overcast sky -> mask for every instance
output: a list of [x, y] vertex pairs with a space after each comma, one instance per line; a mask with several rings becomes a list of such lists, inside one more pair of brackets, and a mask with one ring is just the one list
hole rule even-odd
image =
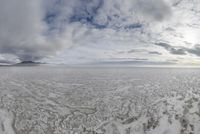
[[0, 62], [26, 60], [43, 61], [51, 63], [62, 63], [69, 64], [86, 63], [105, 64], [109, 63], [120, 64], [175, 65], [200, 65], [200, 0], [0, 0]]

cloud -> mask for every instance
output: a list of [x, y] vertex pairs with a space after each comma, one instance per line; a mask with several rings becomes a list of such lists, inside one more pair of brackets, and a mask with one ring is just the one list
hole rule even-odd
[[137, 12], [141, 13], [141, 15], [152, 19], [154, 20], [161, 21], [168, 18], [172, 15], [172, 11], [170, 5], [163, 0], [135, 0], [134, 3], [136, 10], [138, 10]]
[[186, 55], [187, 53], [186, 54], [187, 50], [187, 49], [183, 47], [172, 46], [166, 43], [155, 43], [155, 45], [160, 46], [164, 48], [172, 54], [177, 55]]
[[60, 48], [60, 44], [54, 44], [56, 41], [44, 35], [44, 31], [46, 30], [46, 26], [44, 22], [42, 20], [45, 12], [44, 11], [41, 0], [27, 1], [29, 0], [15, 0], [9, 1], [5, 0], [1, 0], [0, 3], [0, 53], [3, 54], [12, 54], [16, 56], [21, 60], [36, 60], [53, 53]]
[[163, 0], [126, 0], [128, 1], [120, 0], [14, 0], [10, 1], [6, 0], [0, 0], [0, 54], [11, 54], [17, 57], [21, 60], [38, 60], [53, 55], [63, 49], [61, 48], [89, 44], [99, 44], [103, 40], [107, 40], [114, 43], [118, 40], [116, 34], [122, 35], [123, 40], [126, 40], [126, 35], [123, 33], [128, 33], [131, 38], [132, 32], [133, 33], [139, 29], [142, 30], [146, 24], [155, 21], [159, 22], [166, 19], [172, 15], [170, 5]]
[[[161, 0], [126, 0], [128, 1], [120, 0], [85, 0], [79, 1], [81, 0], [74, 0], [77, 2], [76, 3], [72, 10], [72, 13], [69, 19], [70, 22], [78, 22], [100, 29], [107, 28], [120, 29], [118, 28], [131, 29], [139, 28], [143, 27], [143, 23], [139, 23], [142, 21], [146, 21], [146, 17], [150, 18], [151, 20], [160, 21], [161, 21], [171, 16], [172, 12], [170, 7], [165, 1]], [[137, 17], [140, 16], [140, 19]]]
[[190, 53], [196, 55], [196, 56], [200, 56], [200, 45], [198, 44], [196, 44], [193, 48], [189, 49], [186, 49], [188, 53]]
[[162, 53], [155, 51], [151, 51], [149, 52], [148, 53], [148, 54], [155, 55], [162, 55]]
[[146, 51], [145, 49], [132, 49], [126, 52], [127, 53], [129, 54], [134, 53], [140, 53]]
[[194, 47], [190, 48], [188, 48], [180, 46], [172, 46], [166, 43], [155, 43], [155, 45], [160, 46], [164, 48], [172, 54], [177, 55], [187, 55], [187, 53], [192, 54], [198, 56], [200, 56], [200, 45], [198, 44], [194, 45]]

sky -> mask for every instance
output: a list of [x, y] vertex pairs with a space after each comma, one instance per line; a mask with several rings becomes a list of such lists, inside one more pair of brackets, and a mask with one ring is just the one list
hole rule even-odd
[[4, 63], [8, 62], [31, 61], [40, 61], [55, 64], [108, 64], [139, 65], [200, 65], [200, 0], [0, 0], [0, 62]]

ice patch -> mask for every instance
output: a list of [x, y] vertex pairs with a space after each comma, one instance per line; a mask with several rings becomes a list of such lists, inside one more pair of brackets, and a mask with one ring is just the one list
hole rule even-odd
[[0, 134], [15, 134], [15, 133], [12, 127], [13, 120], [13, 116], [12, 113], [11, 113], [6, 110], [0, 109]]

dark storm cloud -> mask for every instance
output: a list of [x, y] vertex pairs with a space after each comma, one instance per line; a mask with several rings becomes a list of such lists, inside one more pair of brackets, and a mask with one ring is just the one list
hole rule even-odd
[[155, 51], [151, 51], [149, 52], [148, 53], [148, 54], [157, 55], [162, 55], [162, 53]]
[[160, 46], [164, 48], [172, 54], [177, 55], [186, 55], [187, 53], [185, 52], [187, 52], [186, 48], [182, 47], [178, 47], [174, 46], [176, 47], [170, 45], [166, 43], [155, 43], [155, 45]]
[[197, 44], [192, 48], [188, 48], [180, 46], [172, 46], [166, 43], [155, 43], [155, 45], [160, 46], [164, 48], [172, 54], [177, 55], [187, 55], [187, 53], [197, 55], [195, 56], [200, 56], [200, 45], [198, 44]]
[[126, 52], [127, 53], [129, 54], [134, 53], [142, 53], [148, 50], [144, 49], [132, 49]]
[[134, 53], [139, 51], [137, 50], [134, 49], [127, 51], [127, 53]]
[[200, 56], [200, 45], [198, 44], [196, 45], [191, 49], [186, 49], [188, 53], [195, 54], [193, 55]]
[[183, 48], [171, 48], [170, 51], [171, 54], [178, 55], [186, 55], [186, 50]]

